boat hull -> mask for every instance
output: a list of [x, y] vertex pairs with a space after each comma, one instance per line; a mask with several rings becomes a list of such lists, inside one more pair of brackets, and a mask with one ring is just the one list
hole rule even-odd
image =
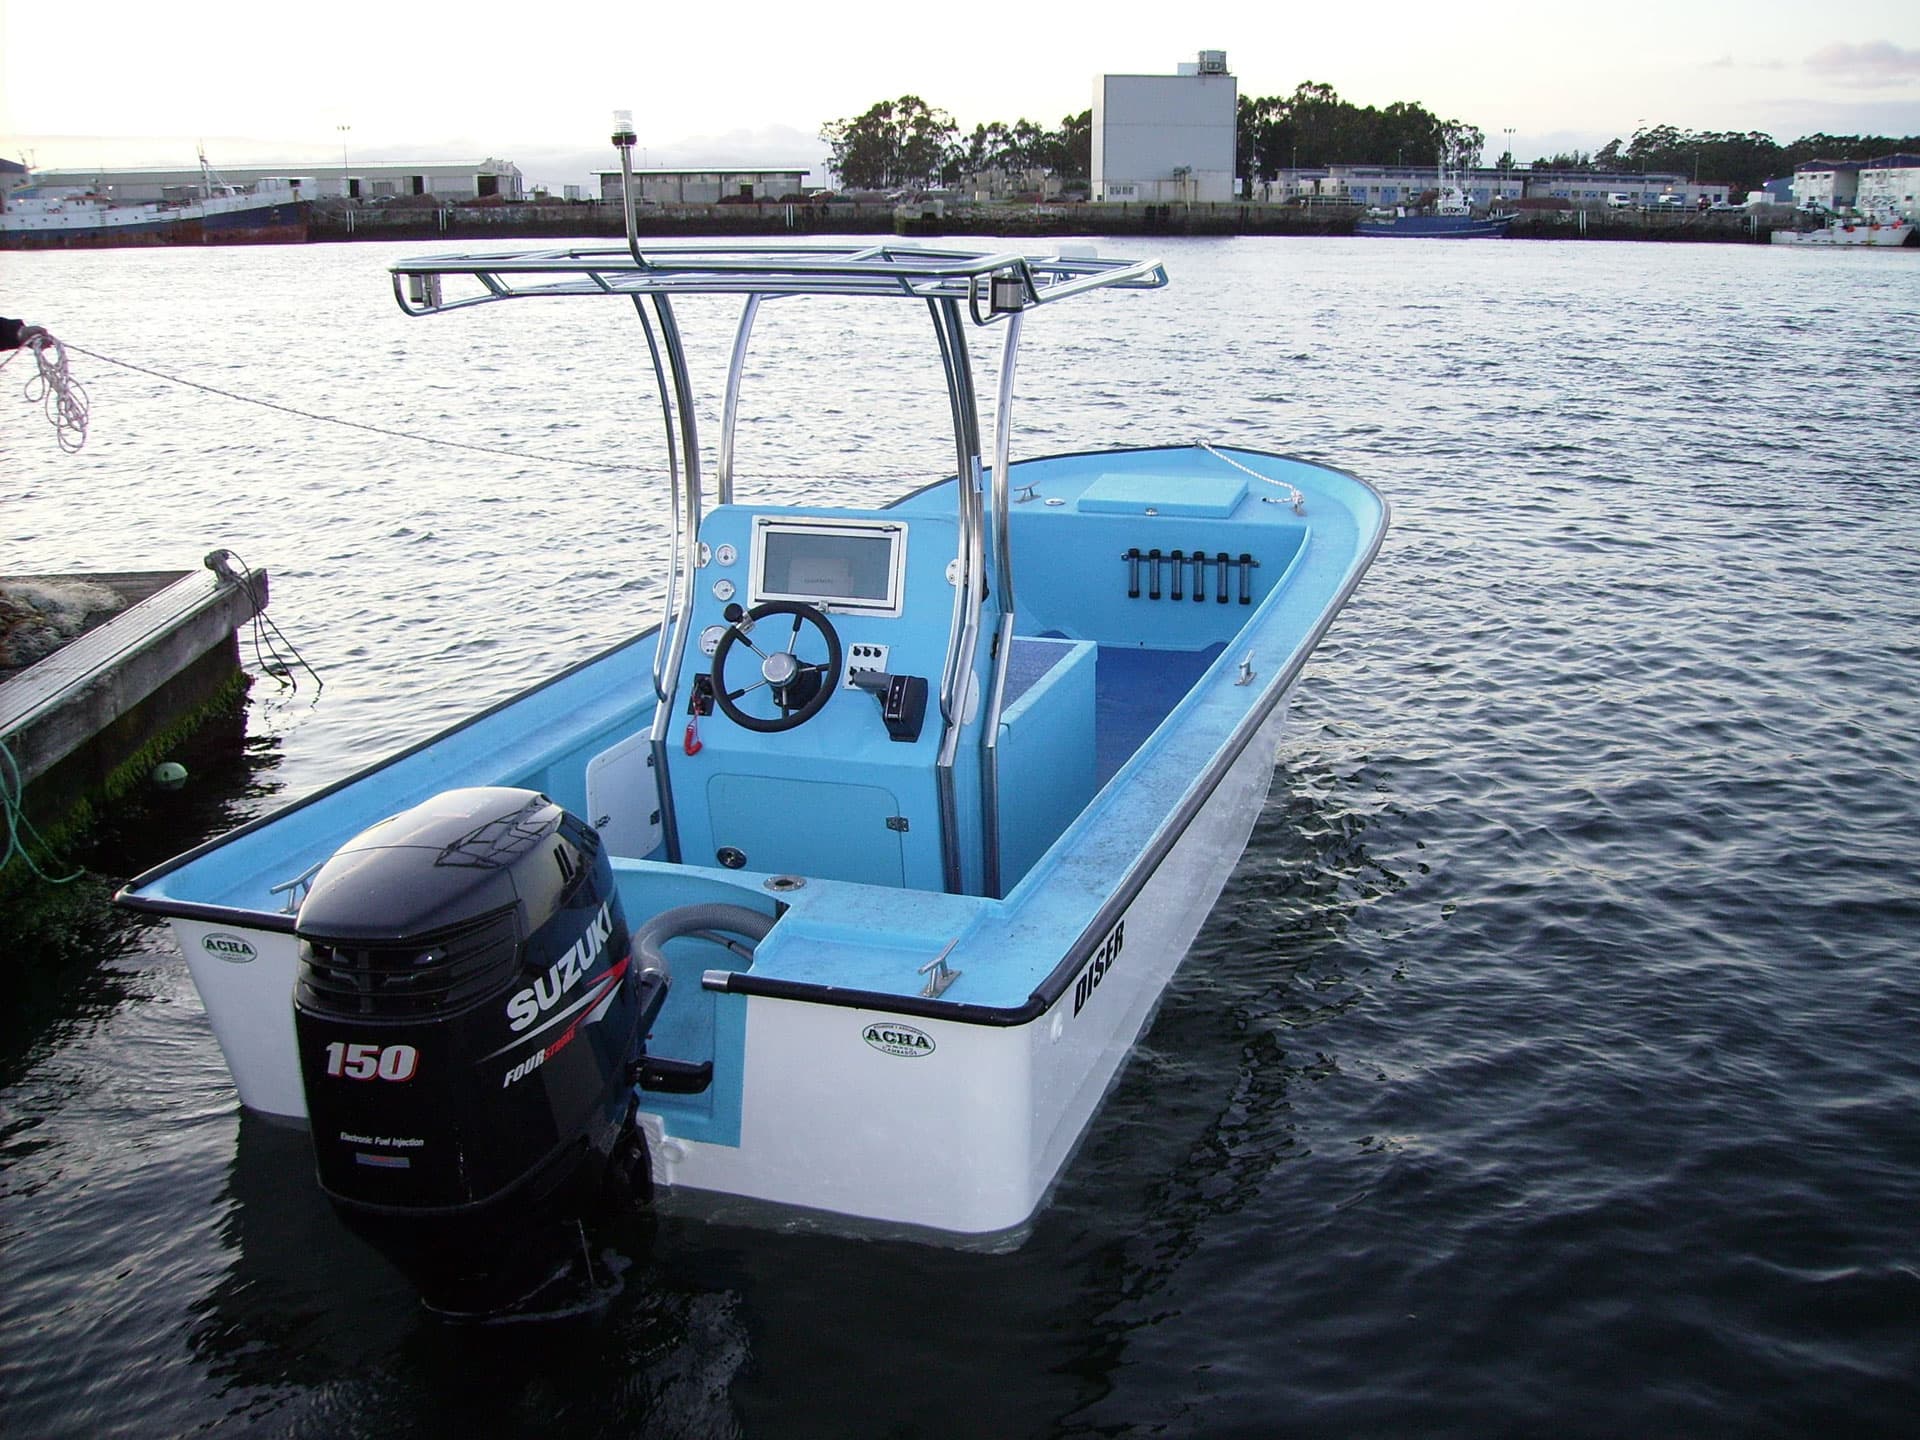
[[103, 218], [92, 224], [50, 216], [41, 224], [33, 217], [16, 215], [0, 223], [0, 249], [29, 250], [237, 244], [305, 243], [310, 237], [310, 202], [291, 201], [238, 210], [145, 217], [134, 215], [122, 220]]
[[1511, 217], [1478, 218], [1466, 216], [1397, 216], [1389, 220], [1377, 221], [1362, 220], [1356, 224], [1355, 235], [1377, 238], [1442, 238], [1447, 239], [1504, 238], [1511, 223]]
[[[655, 1177], [675, 1204], [721, 1218], [740, 1201], [979, 1239], [1017, 1231], [1040, 1206], [1130, 1055], [1243, 853], [1268, 791], [1287, 720], [1284, 695], [1207, 794], [1059, 994], [1024, 1020], [936, 1018], [762, 996], [728, 997], [744, 1010], [740, 1132], [730, 1144], [674, 1136], [638, 1094]], [[290, 1000], [298, 973], [298, 942], [291, 932], [175, 917], [170, 924], [246, 1108], [304, 1123], [307, 1115]], [[888, 1033], [914, 1040], [886, 1044]]]
[[[708, 1217], [751, 1216], [754, 1200], [820, 1213], [836, 1228], [847, 1218], [987, 1240], [1017, 1232], [1042, 1204], [1130, 1055], [1243, 853], [1268, 791], [1286, 719], [1285, 703], [1277, 705], [1059, 995], [1021, 1024], [970, 1023], [747, 996], [743, 1124], [739, 1145], [708, 1144], [666, 1136], [657, 1123], [648, 1128], [655, 1173], [675, 1203]], [[930, 1048], [893, 1054], [866, 1041], [872, 1028], [924, 1034]]]
[[1853, 223], [1834, 222], [1818, 229], [1806, 231], [1774, 230], [1770, 243], [1789, 246], [1903, 248], [1920, 247], [1920, 232], [1908, 221], [1880, 223], [1862, 221]]
[[173, 917], [170, 926], [232, 1076], [240, 1104], [263, 1114], [304, 1121], [307, 1113], [295, 1037], [292, 999], [298, 968], [298, 944], [290, 928], [283, 931]]

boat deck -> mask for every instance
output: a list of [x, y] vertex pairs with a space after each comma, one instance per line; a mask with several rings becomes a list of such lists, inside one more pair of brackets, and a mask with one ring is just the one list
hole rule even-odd
[[1225, 647], [1217, 644], [1199, 652], [1147, 650], [1110, 646], [1100, 648], [1095, 673], [1095, 710], [1096, 786], [1103, 786], [1138, 749], [1171, 710], [1173, 702], [1190, 690]]

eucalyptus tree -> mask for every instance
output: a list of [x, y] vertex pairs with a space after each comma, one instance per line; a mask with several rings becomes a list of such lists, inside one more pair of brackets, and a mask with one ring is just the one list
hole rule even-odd
[[932, 107], [915, 95], [879, 102], [859, 116], [826, 122], [820, 137], [830, 148], [829, 164], [843, 187], [854, 189], [885, 189], [929, 185], [948, 168], [959, 129], [949, 113]]

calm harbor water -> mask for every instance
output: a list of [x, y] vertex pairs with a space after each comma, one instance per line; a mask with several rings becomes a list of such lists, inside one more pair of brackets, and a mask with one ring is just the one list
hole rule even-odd
[[[1687, 246], [1236, 240], [1164, 244], [1174, 288], [1035, 315], [1021, 372], [1018, 454], [1205, 438], [1297, 453], [1371, 478], [1397, 509], [1387, 548], [1306, 674], [1265, 815], [1200, 944], [1023, 1249], [993, 1256], [670, 1221], [609, 1238], [625, 1292], [593, 1322], [468, 1333], [423, 1318], [403, 1284], [335, 1226], [310, 1183], [303, 1137], [239, 1114], [183, 965], [162, 926], [86, 918], [7, 967], [18, 994], [0, 1027], [0, 1431], [16, 1436], [292, 1435], [925, 1436], [1914, 1434], [1920, 1419], [1920, 535], [1920, 393], [1897, 340], [1920, 329], [1920, 256]], [[19, 394], [21, 364], [0, 372], [0, 570], [188, 567], [218, 544], [273, 574], [273, 615], [327, 684], [258, 682], [246, 735], [108, 837], [98, 867], [145, 865], [496, 699], [652, 619], [665, 543], [658, 435], [638, 328], [616, 303], [533, 303], [410, 322], [391, 303], [383, 265], [424, 246], [0, 256], [0, 304], [96, 354], [289, 408], [253, 407], [75, 353], [95, 409], [86, 451], [67, 457]], [[886, 496], [949, 465], [924, 312], [899, 306], [860, 366], [826, 361], [848, 318], [770, 310], [742, 434], [741, 481], [766, 493]], [[711, 376], [729, 345], [732, 312], [689, 305], [682, 322]], [[517, 453], [430, 446], [313, 421], [297, 410]]]

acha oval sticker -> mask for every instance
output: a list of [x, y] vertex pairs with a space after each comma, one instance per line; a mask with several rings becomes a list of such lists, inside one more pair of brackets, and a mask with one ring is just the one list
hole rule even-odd
[[250, 942], [237, 935], [217, 932], [203, 936], [202, 947], [205, 952], [217, 958], [233, 963], [248, 963], [256, 958], [257, 952]]
[[934, 1052], [936, 1045], [932, 1038], [918, 1028], [894, 1022], [868, 1024], [863, 1033], [863, 1038], [869, 1046], [889, 1055], [910, 1058], [915, 1058]]

